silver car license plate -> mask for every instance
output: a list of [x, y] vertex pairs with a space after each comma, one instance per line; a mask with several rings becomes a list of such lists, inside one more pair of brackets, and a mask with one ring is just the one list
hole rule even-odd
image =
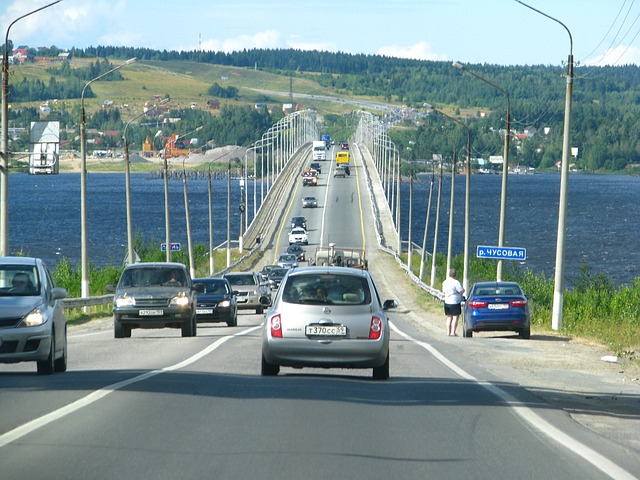
[[162, 316], [164, 312], [163, 311], [162, 309], [143, 309], [139, 310], [139, 315], [142, 316]]
[[307, 325], [305, 328], [305, 334], [308, 336], [346, 336], [347, 333], [346, 326], [342, 325]]
[[207, 309], [199, 308], [201, 309], [196, 309], [196, 313], [199, 314], [213, 314], [214, 310], [212, 309]]

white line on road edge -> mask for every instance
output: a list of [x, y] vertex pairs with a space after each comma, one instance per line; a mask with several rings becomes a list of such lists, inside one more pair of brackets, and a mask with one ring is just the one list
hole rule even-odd
[[415, 339], [398, 329], [393, 323], [389, 322], [391, 328], [400, 336], [424, 348], [443, 364], [459, 376], [467, 380], [473, 381], [503, 400], [521, 419], [554, 441], [565, 447], [597, 468], [611, 478], [617, 480], [638, 480], [638, 478], [602, 455], [555, 427], [539, 416], [531, 409], [499, 387], [490, 382], [479, 380], [458, 366], [446, 357], [430, 344]]
[[77, 411], [103, 398], [109, 394], [125, 387], [148, 379], [163, 373], [174, 371], [194, 363], [215, 350], [228, 340], [234, 337], [245, 335], [261, 327], [261, 324], [235, 334], [223, 337], [199, 352], [185, 360], [177, 364], [160, 369], [151, 371], [123, 381], [115, 383], [95, 391], [72, 403], [31, 421], [4, 434], [0, 435], [0, 448], [22, 437], [67, 415]]

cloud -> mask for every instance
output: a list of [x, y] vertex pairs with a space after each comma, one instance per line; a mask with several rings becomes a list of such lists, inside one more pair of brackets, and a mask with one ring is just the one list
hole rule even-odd
[[391, 57], [424, 60], [448, 60], [446, 55], [433, 52], [429, 43], [425, 41], [421, 41], [413, 45], [404, 47], [396, 46], [385, 46], [378, 49], [378, 54]]
[[[220, 51], [225, 52], [240, 51], [244, 49], [267, 49], [282, 48], [279, 31], [273, 30], [267, 30], [265, 31], [256, 33], [252, 35], [242, 35], [236, 38], [223, 40], [211, 39], [203, 41], [201, 45], [202, 50], [209, 51]], [[183, 50], [191, 50], [196, 49], [193, 47], [188, 47]]]
[[640, 48], [629, 45], [628, 46], [621, 45], [609, 50], [604, 54], [600, 56], [585, 60], [585, 65], [590, 66], [602, 66], [606, 65], [617, 66], [633, 64], [640, 65]]

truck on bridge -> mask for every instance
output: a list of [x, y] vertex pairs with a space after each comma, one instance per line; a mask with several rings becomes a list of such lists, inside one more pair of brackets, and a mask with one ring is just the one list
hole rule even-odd
[[320, 140], [318, 141], [313, 141], [312, 150], [313, 148], [313, 159], [314, 161], [318, 161], [318, 160], [322, 161], [326, 160], [326, 146], [324, 141]]
[[309, 259], [309, 264], [319, 266], [342, 266], [367, 270], [368, 268], [368, 263], [366, 259], [364, 250], [355, 248], [337, 246], [331, 242], [328, 247], [320, 247], [316, 248], [314, 257]]

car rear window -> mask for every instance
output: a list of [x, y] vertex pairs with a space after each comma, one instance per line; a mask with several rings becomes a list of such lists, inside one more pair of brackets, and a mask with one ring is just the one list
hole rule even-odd
[[361, 305], [371, 303], [371, 293], [366, 278], [350, 275], [328, 274], [306, 274], [289, 276], [283, 291], [282, 298], [284, 302], [296, 304], [335, 305]]

